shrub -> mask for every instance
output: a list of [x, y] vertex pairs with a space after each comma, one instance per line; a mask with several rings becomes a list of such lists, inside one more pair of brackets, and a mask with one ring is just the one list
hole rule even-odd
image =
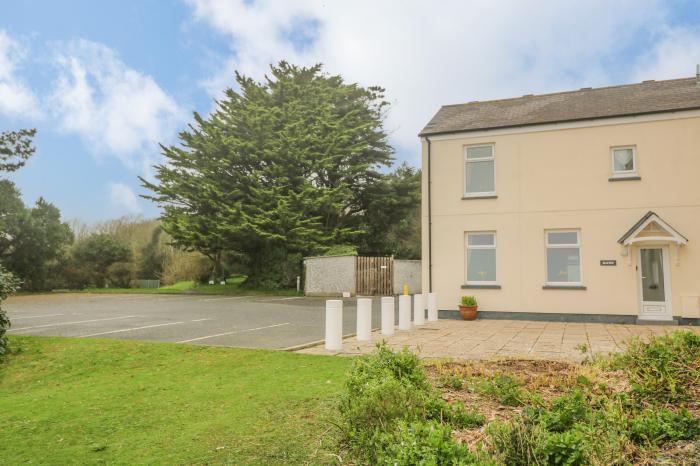
[[524, 466], [544, 464], [544, 453], [547, 436], [546, 430], [527, 416], [521, 416], [507, 422], [493, 422], [487, 426], [487, 431], [490, 437], [495, 456], [501, 464], [512, 466]]
[[462, 296], [461, 298], [460, 305], [470, 307], [479, 305], [478, 304], [476, 298], [473, 296]]
[[122, 288], [126, 288], [130, 287], [132, 281], [135, 277], [133, 271], [134, 267], [132, 263], [128, 262], [116, 262], [107, 267], [106, 278], [110, 287]]
[[[20, 283], [11, 273], [5, 271], [0, 264], [0, 304], [4, 300], [16, 290]], [[11, 325], [10, 320], [0, 306], [0, 359], [4, 358], [8, 351], [8, 343], [6, 333]]]
[[453, 373], [449, 373], [441, 377], [440, 382], [441, 387], [449, 388], [455, 390], [459, 390], [463, 388], [463, 380], [457, 375]]
[[[405, 453], [409, 455], [419, 455], [419, 450], [429, 456], [438, 445], [441, 452], [444, 448], [456, 452], [462, 450], [438, 440], [445, 431], [451, 431], [450, 424], [458, 428], [473, 427], [483, 424], [484, 418], [474, 411], [464, 409], [462, 405], [448, 405], [431, 386], [417, 356], [406, 349], [395, 353], [384, 344], [379, 344], [373, 353], [355, 359], [345, 384], [345, 391], [341, 397], [339, 408], [341, 418], [340, 425], [344, 439], [354, 455], [368, 464], [377, 464], [386, 455], [399, 458], [393, 446], [397, 437], [430, 440], [430, 445], [417, 444], [413, 452]], [[435, 425], [444, 425], [437, 431]], [[424, 464], [452, 464], [448, 463], [428, 463]]]
[[665, 402], [685, 400], [697, 395], [697, 391], [700, 386], [700, 335], [685, 330], [660, 337], [652, 337], [647, 344], [639, 339], [632, 340], [624, 353], [612, 356], [609, 364], [610, 368], [621, 369], [628, 374], [634, 393], [645, 399]]
[[474, 464], [476, 459], [466, 446], [458, 443], [451, 437], [451, 429], [447, 426], [435, 421], [406, 423], [406, 421], [399, 421], [395, 430], [388, 434], [381, 441], [388, 446], [381, 453], [376, 464], [380, 464], [400, 466], [427, 465], [457, 465]]
[[551, 465], [574, 466], [578, 466], [590, 464], [588, 457], [586, 440], [580, 432], [572, 430], [565, 432], [557, 432], [549, 435], [545, 441], [544, 454], [547, 464]]
[[575, 423], [584, 419], [588, 413], [589, 407], [588, 403], [582, 391], [577, 388], [572, 393], [556, 398], [552, 403], [551, 409], [541, 414], [540, 419], [548, 430], [555, 432], [563, 432], [571, 428]]
[[685, 440], [692, 440], [700, 436], [700, 420], [694, 417], [685, 409], [675, 412], [665, 409], [661, 409], [649, 408], [633, 419], [631, 423], [631, 439], [637, 443], [658, 446], [670, 441]]
[[520, 387], [518, 381], [507, 375], [498, 375], [482, 383], [480, 388], [485, 393], [491, 394], [497, 398], [501, 404], [509, 406], [519, 406], [523, 405], [527, 397], [525, 392]]

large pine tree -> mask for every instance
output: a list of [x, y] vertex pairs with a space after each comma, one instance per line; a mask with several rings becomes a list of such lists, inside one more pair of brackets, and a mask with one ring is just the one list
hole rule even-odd
[[255, 286], [290, 285], [297, 274], [301, 255], [321, 252], [331, 244], [354, 243], [366, 232], [364, 216], [367, 209], [365, 192], [382, 178], [380, 170], [392, 163], [392, 151], [382, 124], [385, 105], [382, 88], [345, 83], [341, 77], [324, 74], [320, 64], [309, 68], [293, 66], [283, 61], [271, 68], [271, 73], [262, 83], [236, 73], [239, 91], [228, 89], [212, 114], [206, 118], [194, 113], [195, 124], [180, 134], [180, 146], [162, 147], [167, 163], [156, 166], [156, 182], [141, 181], [155, 194], [148, 196], [163, 208], [163, 227], [180, 246], [202, 252], [217, 262], [223, 252], [234, 252], [248, 259], [249, 283]]

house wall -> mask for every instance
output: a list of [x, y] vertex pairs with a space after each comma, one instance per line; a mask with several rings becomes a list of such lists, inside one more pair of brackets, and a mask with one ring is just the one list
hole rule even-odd
[[[629, 118], [576, 125], [567, 124], [463, 134], [457, 137], [432, 137], [432, 282], [440, 309], [455, 310], [461, 294], [477, 295], [481, 311], [638, 315], [639, 305], [635, 247], [627, 258], [617, 240], [649, 210], [653, 210], [690, 241], [677, 252], [672, 246], [670, 264], [673, 316], [700, 318], [698, 299], [700, 292], [700, 114], [687, 115], [665, 116], [656, 121], [651, 118]], [[581, 255], [584, 290], [545, 290], [545, 229], [576, 228], [581, 229]], [[497, 279], [502, 289], [460, 289], [465, 280], [465, 232], [490, 230], [497, 231]], [[496, 199], [462, 199], [464, 187], [464, 145], [495, 143]], [[610, 182], [611, 170], [610, 146], [636, 145], [639, 181]], [[428, 291], [428, 272], [427, 143], [423, 140], [423, 268], [423, 291]], [[617, 259], [616, 267], [603, 267], [598, 263], [604, 259]]]
[[410, 294], [413, 294], [422, 290], [421, 279], [421, 260], [397, 260], [395, 259], [393, 263], [393, 293], [397, 295], [403, 294], [403, 288], [404, 284], [408, 285]]
[[309, 257], [304, 259], [305, 269], [304, 291], [307, 296], [341, 296], [343, 292], [349, 292], [355, 295], [356, 285], [356, 256], [353, 255], [349, 256], [333, 256]]

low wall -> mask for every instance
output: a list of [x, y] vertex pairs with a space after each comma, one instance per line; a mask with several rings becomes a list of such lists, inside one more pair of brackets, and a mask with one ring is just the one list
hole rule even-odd
[[350, 256], [331, 256], [309, 257], [304, 259], [305, 269], [304, 291], [307, 296], [341, 296], [343, 292], [349, 292], [354, 295], [356, 288], [355, 279], [356, 281], [356, 256], [352, 255]]
[[409, 288], [409, 294], [421, 293], [422, 289], [421, 280], [421, 260], [394, 260], [393, 269], [393, 290], [394, 294], [402, 294], [404, 284], [407, 284]]

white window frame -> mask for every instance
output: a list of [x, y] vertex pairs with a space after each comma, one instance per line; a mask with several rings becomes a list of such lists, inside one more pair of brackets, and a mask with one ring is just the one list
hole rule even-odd
[[[554, 287], [561, 286], [583, 286], [584, 281], [583, 270], [583, 259], [581, 241], [581, 229], [545, 229], [545, 249], [544, 253], [545, 259], [545, 285]], [[548, 274], [548, 255], [547, 253], [549, 249], [568, 248], [574, 248], [572, 247], [578, 248], [579, 258], [579, 273], [580, 281], [576, 282], [564, 282], [560, 281], [556, 282], [550, 282]], [[577, 243], [557, 244], [549, 244], [549, 233], [576, 233], [577, 237]]]
[[[464, 270], [465, 274], [465, 284], [470, 285], [498, 285], [498, 265], [497, 260], [498, 256], [497, 247], [497, 236], [496, 231], [490, 231], [473, 231], [465, 232], [464, 240], [465, 248], [464, 260], [465, 268]], [[496, 276], [496, 280], [490, 281], [473, 281], [468, 280], [468, 255], [470, 249], [494, 249], [494, 256]], [[469, 235], [477, 235], [480, 234], [490, 234], [493, 238], [493, 245], [469, 245]]]
[[[635, 145], [626, 145], [622, 146], [612, 146], [610, 150], [611, 170], [613, 178], [622, 178], [633, 177], [638, 176], [637, 153]], [[631, 149], [632, 151], [633, 169], [620, 171], [615, 169], [615, 155], [614, 157], [615, 150], [619, 150], [621, 149]]]
[[[463, 194], [465, 198], [475, 197], [496, 196], [496, 174], [495, 151], [495, 143], [485, 143], [483, 144], [475, 144], [464, 146], [464, 160], [463, 175], [464, 179], [463, 188]], [[493, 168], [493, 191], [483, 192], [467, 192], [467, 163], [484, 162], [486, 161], [491, 161]], [[481, 147], [491, 147], [491, 156], [489, 157], [474, 159], [468, 159], [468, 149], [473, 148], [478, 148]]]

